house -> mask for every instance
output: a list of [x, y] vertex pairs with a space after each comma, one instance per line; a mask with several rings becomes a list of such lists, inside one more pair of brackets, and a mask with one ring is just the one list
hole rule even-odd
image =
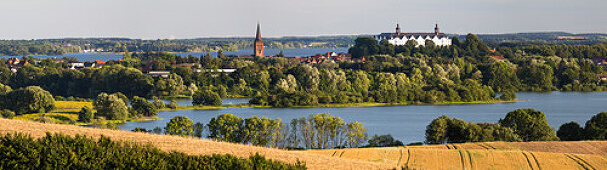
[[105, 62], [101, 60], [95, 60], [94, 62], [94, 66], [92, 67], [98, 68], [102, 68], [105, 64]]
[[149, 71], [146, 75], [153, 77], [158, 77], [167, 78], [171, 75], [170, 71]]
[[85, 63], [79, 62], [75, 63], [68, 63], [68, 65], [70, 68], [71, 69], [80, 69], [85, 68]]
[[597, 74], [597, 76], [600, 82], [601, 81], [607, 81], [607, 74]]

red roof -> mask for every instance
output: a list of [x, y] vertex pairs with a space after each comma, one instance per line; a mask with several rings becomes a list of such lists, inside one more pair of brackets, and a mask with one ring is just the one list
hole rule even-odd
[[95, 60], [95, 63], [98, 64], [105, 64], [105, 62], [101, 60]]
[[492, 56], [492, 58], [501, 60], [506, 59], [502, 56]]

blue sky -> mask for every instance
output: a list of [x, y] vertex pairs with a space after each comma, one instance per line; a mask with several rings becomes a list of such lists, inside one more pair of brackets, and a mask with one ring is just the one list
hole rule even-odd
[[0, 0], [0, 39], [26, 39], [84, 37], [120, 37], [150, 39], [212, 37], [253, 37], [255, 32], [255, 23], [261, 21], [263, 37], [369, 34], [394, 31], [395, 21], [399, 22], [405, 31], [416, 32], [432, 31], [434, 23], [438, 22], [443, 33], [503, 33], [549, 31], [563, 31], [577, 33], [607, 33], [607, 1], [601, 0], [419, 0], [415, 1], [407, 0]]

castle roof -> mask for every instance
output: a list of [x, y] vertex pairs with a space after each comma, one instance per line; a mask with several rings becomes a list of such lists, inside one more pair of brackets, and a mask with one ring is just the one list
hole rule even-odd
[[390, 39], [397, 38], [402, 39], [405, 37], [409, 38], [412, 37], [417, 38], [421, 37], [424, 38], [428, 37], [432, 38], [436, 36], [440, 39], [441, 38], [448, 38], [448, 36], [446, 34], [442, 33], [437, 33], [439, 34], [433, 33], [399, 33], [401, 34], [393, 33], [383, 33], [377, 36], [382, 39]]

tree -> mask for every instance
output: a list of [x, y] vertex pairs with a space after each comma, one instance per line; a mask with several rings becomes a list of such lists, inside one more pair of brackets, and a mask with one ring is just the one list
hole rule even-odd
[[512, 68], [508, 64], [501, 62], [497, 62], [490, 65], [484, 73], [483, 78], [486, 84], [493, 87], [496, 92], [501, 92], [505, 90], [511, 90], [516, 91], [519, 85], [520, 87], [520, 82], [516, 74]]
[[132, 115], [136, 115], [151, 116], [156, 116], [157, 114], [157, 110], [155, 106], [150, 102], [143, 98], [136, 96], [132, 98], [131, 105], [135, 113]]
[[519, 109], [508, 113], [504, 119], [500, 119], [499, 123], [504, 126], [512, 129], [525, 141], [546, 141], [559, 140], [555, 133], [553, 129], [548, 125], [547, 121], [543, 112], [538, 111], [531, 109]]
[[442, 144], [446, 142], [447, 136], [448, 123], [451, 119], [444, 115], [434, 120], [427, 126], [426, 131], [426, 140], [425, 142], [429, 144]]
[[178, 103], [174, 100], [171, 100], [169, 104], [166, 105], [166, 107], [172, 109], [176, 109], [178, 107]]
[[563, 141], [578, 141], [584, 139], [584, 129], [576, 122], [572, 121], [564, 124], [560, 126], [557, 132], [557, 136]]
[[398, 140], [395, 140], [392, 136], [392, 135], [387, 134], [389, 135], [381, 135], [379, 136], [375, 135], [368, 141], [369, 145], [366, 146], [370, 147], [387, 147], [404, 146], [402, 142]]
[[193, 105], [201, 105], [216, 106], [220, 106], [222, 105], [222, 101], [220, 96], [216, 93], [212, 91], [208, 90], [199, 90], [192, 96], [193, 102], [192, 100]]
[[193, 121], [187, 117], [185, 116], [176, 116], [171, 119], [167, 124], [165, 128], [165, 133], [171, 135], [186, 136], [190, 136], [194, 133], [193, 126]]
[[6, 85], [0, 83], [0, 95], [6, 94], [12, 91], [12, 88], [10, 86]]
[[153, 104], [156, 109], [162, 109], [166, 106], [165, 105], [164, 101], [160, 100], [159, 98], [154, 96], [153, 99]]
[[209, 137], [220, 141], [233, 142], [241, 142], [243, 135], [240, 133], [243, 128], [243, 122], [242, 118], [240, 118], [232, 114], [222, 114], [216, 118], [212, 118], [210, 122], [207, 125], [210, 133]]
[[378, 43], [376, 39], [372, 37], [360, 37], [355, 40], [355, 45], [348, 50], [348, 53], [352, 54], [353, 59], [354, 58], [362, 58], [362, 57], [371, 55], [376, 54], [379, 52], [379, 47]]
[[607, 112], [602, 112], [595, 115], [592, 118], [586, 122], [585, 129], [585, 135], [587, 139], [596, 140], [606, 140], [607, 138]]
[[109, 120], [124, 120], [128, 118], [128, 109], [124, 101], [117, 96], [113, 94], [111, 95], [106, 94], [108, 93], [102, 93], [97, 96], [97, 97], [93, 103], [94, 108], [97, 110], [97, 116], [102, 116]]
[[90, 123], [93, 118], [93, 114], [92, 109], [87, 106], [85, 106], [79, 111], [78, 116], [78, 120], [85, 123]]
[[351, 148], [355, 148], [360, 146], [367, 138], [367, 130], [363, 125], [362, 123], [358, 122], [347, 123], [347, 134], [346, 132], [347, 145]]
[[194, 131], [193, 135], [196, 137], [201, 138], [202, 136], [202, 134], [204, 130], [204, 124], [200, 122], [198, 122], [193, 125], [193, 131]]
[[28, 86], [28, 87], [15, 90], [11, 91], [3, 96], [1, 94], [0, 104], [3, 104], [3, 108], [15, 111], [18, 115], [22, 114], [35, 113], [45, 113], [50, 111], [55, 108], [55, 101], [52, 95], [47, 91], [38, 86]]

